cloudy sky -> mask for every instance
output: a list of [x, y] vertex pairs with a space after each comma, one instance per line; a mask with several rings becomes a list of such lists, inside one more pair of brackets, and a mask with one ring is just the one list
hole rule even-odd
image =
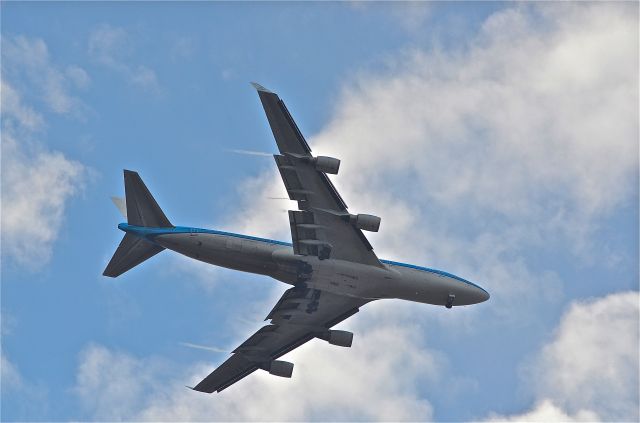
[[[327, 3], [9, 3], [2, 4], [2, 361], [1, 420], [315, 420], [638, 421], [638, 302], [638, 3]], [[230, 153], [229, 149], [274, 152], [276, 147], [251, 80], [280, 93], [316, 153], [342, 158], [341, 173], [333, 179], [352, 211], [382, 216], [381, 232], [368, 235], [379, 257], [444, 269], [480, 284], [493, 295], [486, 304], [450, 309], [390, 300], [373, 303], [339, 327], [355, 331], [354, 348], [343, 350], [315, 340], [285, 356], [296, 365], [292, 380], [258, 372], [220, 394], [207, 395], [187, 390], [227, 358], [229, 352], [253, 332], [287, 286], [267, 278], [214, 268], [165, 252], [113, 281], [100, 275], [122, 236], [115, 226], [122, 220], [108, 196], [123, 194], [122, 168], [137, 169], [172, 222], [289, 241], [286, 210], [296, 205], [280, 198], [284, 189], [271, 159]], [[208, 345], [209, 351], [184, 344]]]

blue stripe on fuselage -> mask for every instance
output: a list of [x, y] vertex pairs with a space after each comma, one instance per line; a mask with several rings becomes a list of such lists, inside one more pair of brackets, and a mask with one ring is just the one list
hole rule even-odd
[[[132, 225], [125, 223], [121, 223], [117, 227], [126, 232], [134, 234], [141, 237], [153, 239], [154, 236], [172, 234], [195, 233], [201, 233], [228, 236], [273, 244], [292, 247], [291, 243], [263, 238], [222, 231], [207, 229], [187, 227], [160, 228], [152, 227], [144, 227]], [[382, 263], [393, 266], [397, 266], [436, 274], [454, 279], [473, 286], [487, 292], [483, 288], [467, 280], [447, 272], [436, 269], [388, 260], [380, 259]]]
[[117, 227], [126, 232], [132, 233], [139, 236], [147, 238], [153, 238], [154, 236], [171, 234], [196, 233], [202, 233], [227, 236], [263, 242], [271, 244], [287, 246], [293, 247], [291, 243], [245, 235], [215, 230], [197, 228], [187, 227], [160, 228], [150, 227], [143, 227], [131, 225], [125, 223], [121, 223]]
[[436, 274], [454, 279], [470, 285], [480, 289], [487, 293], [483, 288], [476, 284], [460, 277], [444, 271], [436, 269], [404, 263], [392, 261], [388, 260], [380, 259], [381, 262], [388, 265], [404, 267]]

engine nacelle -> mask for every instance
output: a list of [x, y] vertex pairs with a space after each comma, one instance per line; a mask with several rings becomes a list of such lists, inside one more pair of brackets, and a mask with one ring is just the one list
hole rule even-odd
[[329, 330], [316, 336], [326, 341], [333, 345], [344, 347], [351, 347], [353, 339], [353, 333], [347, 331], [337, 330]]
[[339, 169], [340, 165], [340, 160], [335, 158], [324, 156], [319, 156], [312, 159], [316, 169], [317, 170], [324, 173], [333, 174], [338, 174]]
[[276, 376], [288, 378], [291, 378], [294, 364], [289, 362], [279, 360], [275, 360], [270, 362], [268, 370], [269, 373]]
[[377, 216], [365, 214], [359, 214], [357, 215], [350, 215], [349, 218], [351, 224], [362, 230], [374, 232], [378, 232], [381, 222], [381, 218]]

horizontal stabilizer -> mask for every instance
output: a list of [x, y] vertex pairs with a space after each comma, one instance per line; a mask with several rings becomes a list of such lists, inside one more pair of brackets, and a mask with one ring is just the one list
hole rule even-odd
[[116, 277], [155, 255], [165, 249], [164, 248], [131, 234], [125, 234], [125, 235], [103, 273], [104, 276], [112, 277]]

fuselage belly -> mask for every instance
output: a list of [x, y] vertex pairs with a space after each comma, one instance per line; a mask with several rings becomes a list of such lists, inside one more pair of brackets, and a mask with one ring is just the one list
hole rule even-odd
[[372, 266], [332, 259], [321, 260], [316, 257], [295, 255], [292, 246], [287, 243], [228, 233], [190, 228], [181, 229], [172, 231], [162, 230], [155, 232], [148, 229], [142, 235], [148, 240], [194, 259], [214, 265], [241, 271], [265, 275], [292, 285], [305, 283], [309, 286], [338, 294], [373, 300], [378, 299], [393, 298], [444, 306], [454, 296], [454, 306], [474, 304], [486, 300], [490, 295], [478, 286], [459, 277], [433, 269], [382, 260], [383, 267]]

